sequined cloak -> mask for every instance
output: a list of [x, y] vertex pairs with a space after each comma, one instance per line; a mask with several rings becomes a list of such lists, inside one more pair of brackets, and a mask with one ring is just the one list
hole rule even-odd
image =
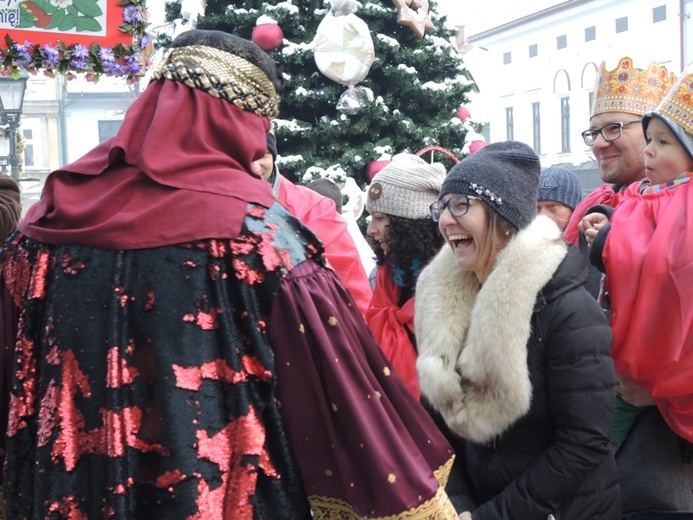
[[321, 266], [321, 243], [276, 203], [270, 210], [251, 205], [237, 239], [205, 240], [148, 249], [108, 250], [79, 245], [48, 245], [17, 233], [4, 252], [4, 277], [20, 313], [11, 397], [4, 487], [8, 518], [287, 519], [331, 519], [382, 518], [451, 519], [457, 517], [443, 490], [452, 460], [451, 449], [383, 357], [351, 299], [332, 271]]

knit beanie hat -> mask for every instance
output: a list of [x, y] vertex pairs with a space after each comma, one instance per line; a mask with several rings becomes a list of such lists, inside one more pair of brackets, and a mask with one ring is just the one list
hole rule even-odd
[[573, 172], [563, 168], [557, 167], [551, 167], [544, 170], [540, 176], [537, 201], [556, 201], [574, 210], [582, 199], [582, 190], [580, 182], [578, 178]]
[[449, 173], [442, 186], [439, 198], [449, 193], [462, 194], [479, 198], [486, 202], [492, 210], [519, 229], [526, 227], [536, 216], [536, 205], [541, 165], [538, 157], [531, 147], [523, 143], [514, 141], [506, 141], [490, 144], [456, 164]]
[[399, 217], [411, 219], [421, 219], [430, 218], [430, 211], [429, 207], [437, 198], [446, 173], [445, 167], [439, 163], [429, 163], [417, 156], [412, 154], [403, 153], [394, 156], [389, 164], [374, 176], [369, 187], [366, 202], [366, 208], [370, 213], [379, 212]]

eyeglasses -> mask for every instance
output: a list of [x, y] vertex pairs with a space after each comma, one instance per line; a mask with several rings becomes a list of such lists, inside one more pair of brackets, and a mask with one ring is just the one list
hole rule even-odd
[[633, 121], [610, 123], [598, 129], [592, 129], [582, 132], [582, 136], [584, 141], [587, 146], [593, 146], [599, 134], [602, 136], [605, 141], [610, 142], [616, 140], [621, 137], [623, 127], [641, 122], [641, 120], [637, 120]]
[[434, 222], [439, 222], [442, 214], [446, 208], [449, 210], [452, 216], [458, 218], [464, 216], [469, 210], [470, 201], [472, 198], [466, 195], [456, 195], [446, 201], [438, 200], [429, 205], [431, 217]]

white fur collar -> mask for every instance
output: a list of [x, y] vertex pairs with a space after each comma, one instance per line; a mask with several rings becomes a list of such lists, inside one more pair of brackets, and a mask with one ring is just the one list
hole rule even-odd
[[453, 432], [474, 442], [485, 443], [504, 431], [529, 410], [532, 391], [527, 363], [527, 345], [531, 332], [531, 318], [538, 293], [552, 277], [568, 251], [557, 225], [547, 217], [538, 216], [528, 227], [520, 231], [499, 253], [493, 270], [481, 289], [475, 274], [457, 267], [451, 247], [445, 246], [422, 272], [416, 287], [415, 326], [419, 356], [417, 362], [420, 389], [434, 408], [440, 412]]

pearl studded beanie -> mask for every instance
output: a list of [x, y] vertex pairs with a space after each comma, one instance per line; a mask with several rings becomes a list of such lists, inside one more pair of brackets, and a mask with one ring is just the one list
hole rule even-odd
[[490, 144], [465, 158], [451, 169], [442, 186], [439, 198], [449, 193], [462, 194], [482, 199], [495, 212], [519, 229], [526, 227], [536, 216], [537, 193], [541, 169], [540, 160], [534, 151], [526, 144], [514, 141], [507, 141]]
[[446, 174], [446, 168], [441, 163], [429, 163], [417, 156], [412, 154], [403, 153], [394, 156], [389, 164], [374, 176], [368, 190], [366, 202], [366, 208], [369, 213], [378, 212], [409, 219], [421, 219], [430, 218], [429, 206], [436, 200]]

